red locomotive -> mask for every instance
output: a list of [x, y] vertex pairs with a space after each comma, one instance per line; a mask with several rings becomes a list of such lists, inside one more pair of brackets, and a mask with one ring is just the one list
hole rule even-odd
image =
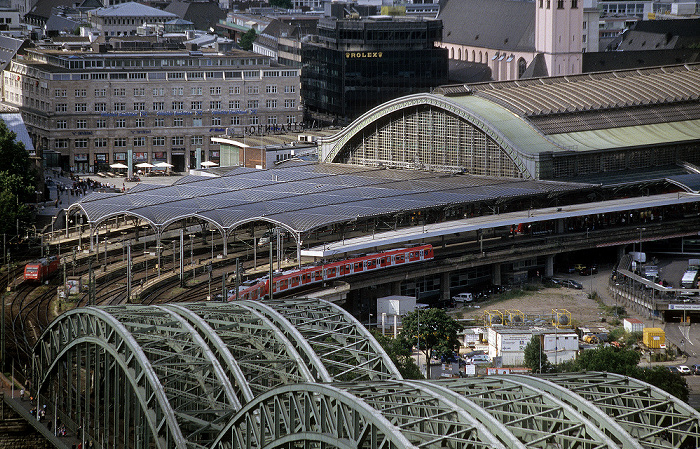
[[59, 267], [59, 258], [55, 256], [50, 256], [25, 264], [23, 281], [42, 282], [50, 277]]
[[[283, 273], [273, 278], [273, 294], [280, 294], [295, 289], [326, 281], [340, 278], [345, 276], [434, 259], [433, 246], [428, 244], [407, 248], [396, 249], [374, 254], [333, 262], [318, 266], [309, 267]], [[269, 283], [267, 277], [251, 286], [241, 290], [239, 294], [239, 300], [252, 300], [264, 298], [269, 293]], [[228, 300], [233, 300], [236, 296], [231, 296]]]

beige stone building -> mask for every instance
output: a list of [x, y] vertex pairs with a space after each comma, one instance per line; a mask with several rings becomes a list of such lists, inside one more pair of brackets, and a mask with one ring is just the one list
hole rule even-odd
[[279, 66], [270, 62], [269, 57], [238, 50], [228, 52], [144, 49], [137, 51], [106, 50], [103, 45], [100, 50], [78, 52], [30, 48], [26, 54], [13, 60], [3, 75], [3, 101], [20, 109], [36, 149], [59, 152], [62, 167], [82, 174], [104, 170], [114, 163], [128, 163], [130, 150], [133, 155], [132, 164], [170, 162], [178, 172], [194, 167], [198, 149], [202, 160], [219, 161], [219, 145], [211, 143], [211, 137], [221, 135], [229, 129], [263, 128], [272, 133], [278, 127], [301, 122], [299, 69]]

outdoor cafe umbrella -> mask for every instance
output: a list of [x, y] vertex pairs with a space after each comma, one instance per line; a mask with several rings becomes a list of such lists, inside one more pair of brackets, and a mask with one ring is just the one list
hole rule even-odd
[[144, 162], [142, 163], [136, 164], [136, 167], [141, 168], [152, 168], [155, 166], [151, 164], [146, 162]]
[[159, 168], [170, 168], [175, 167], [171, 164], [166, 162], [159, 162], [155, 164], [154, 167]]
[[124, 164], [120, 163], [115, 163], [110, 165], [110, 168], [117, 169], [128, 169], [128, 166]]
[[202, 162], [201, 165], [208, 168], [208, 167], [217, 166], [218, 164], [214, 162], [210, 161], [204, 161], [206, 162]]

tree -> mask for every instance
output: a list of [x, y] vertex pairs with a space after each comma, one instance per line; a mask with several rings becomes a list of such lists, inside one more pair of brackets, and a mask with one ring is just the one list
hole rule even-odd
[[[36, 177], [31, 161], [23, 143], [17, 141], [15, 133], [9, 130], [4, 122], [0, 121], [0, 233], [14, 234], [21, 231], [28, 226], [30, 218], [30, 209], [27, 203], [32, 202], [36, 183]], [[18, 230], [17, 223], [19, 223], [20, 229]]]
[[671, 372], [666, 366], [657, 366], [652, 368], [639, 368], [637, 373], [634, 377], [657, 387], [680, 399], [685, 402], [688, 402], [689, 396], [689, 388], [686, 380], [678, 373]]
[[408, 314], [402, 318], [402, 325], [401, 338], [405, 339], [411, 347], [416, 347], [425, 354], [427, 362], [427, 377], [430, 378], [430, 361], [436, 351], [439, 355], [451, 354], [459, 345], [457, 338], [457, 333], [463, 329], [463, 326], [447, 314], [443, 309], [432, 309], [417, 310]]
[[252, 50], [253, 46], [253, 42], [255, 41], [257, 35], [255, 30], [251, 28], [251, 29], [242, 35], [238, 43], [241, 48], [248, 51]]
[[405, 380], [406, 379], [424, 379], [415, 361], [412, 356], [412, 345], [402, 338], [390, 338], [375, 330], [371, 330], [373, 335], [387, 353]]
[[526, 346], [524, 352], [525, 365], [534, 372], [548, 372], [551, 367], [546, 354], [541, 345], [541, 340], [539, 335], [533, 335], [531, 339]]

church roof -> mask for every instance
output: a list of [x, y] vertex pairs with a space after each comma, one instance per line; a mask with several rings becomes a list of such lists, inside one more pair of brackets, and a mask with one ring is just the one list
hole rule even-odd
[[443, 0], [438, 17], [443, 23], [443, 42], [447, 43], [510, 51], [535, 52], [535, 3], [531, 1], [505, 0]]

